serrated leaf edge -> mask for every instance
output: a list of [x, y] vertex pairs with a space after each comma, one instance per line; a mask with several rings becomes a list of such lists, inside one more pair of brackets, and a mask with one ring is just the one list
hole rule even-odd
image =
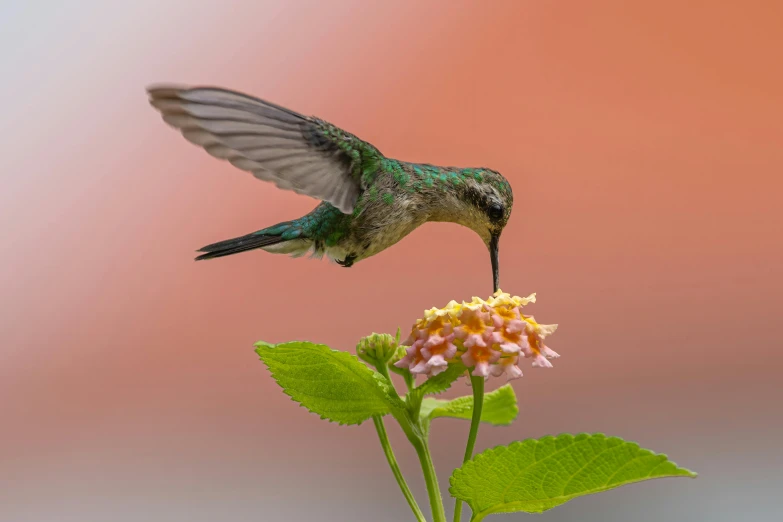
[[[509, 390], [514, 400], [513, 406], [514, 414], [508, 422], [498, 423], [482, 419], [482, 422], [494, 426], [510, 426], [519, 414], [519, 408], [516, 394], [513, 388], [510, 384], [507, 383], [502, 386], [490, 392], [485, 395], [485, 405], [488, 396], [494, 393], [498, 393], [502, 390]], [[433, 416], [431, 415], [441, 407], [437, 407], [431, 410], [427, 418], [431, 421], [437, 418], [450, 418], [458, 420], [470, 420], [447, 415]], [[443, 401], [448, 404], [448, 403], [459, 399], [472, 398], [471, 396], [463, 396], [452, 399]], [[472, 403], [469, 409], [468, 407], [468, 411], [472, 410]], [[506, 393], [505, 391], [501, 393]]]
[[[333, 420], [313, 410], [294, 398], [292, 394], [280, 383], [274, 372], [258, 351], [261, 348], [275, 349], [285, 344], [304, 343], [324, 347], [331, 352], [344, 354], [357, 360], [357, 362], [362, 362], [356, 356], [348, 352], [333, 349], [327, 345], [308, 341], [295, 340], [276, 344], [260, 341], [254, 343], [256, 353], [267, 370], [283, 392], [290, 400], [306, 410], [310, 413], [317, 415], [321, 419], [341, 426], [345, 425], [350, 426], [359, 426], [368, 420], [372, 418], [372, 416], [356, 423], [352, 423]], [[389, 394], [388, 385], [380, 379], [381, 375], [365, 365], [371, 372], [377, 373], [373, 377], [377, 383], [384, 387]], [[391, 404], [388, 411], [382, 414], [381, 413], [375, 414], [384, 416], [391, 413]], [[355, 370], [349, 368], [353, 373]]]
[[[431, 379], [435, 379], [439, 376], [436, 375], [425, 381], [420, 385], [414, 388], [413, 392], [419, 392], [423, 397], [427, 395], [440, 395], [444, 393], [450, 389], [456, 381], [463, 377], [468, 370], [468, 368], [463, 366], [462, 370], [457, 377], [452, 380], [445, 388], [437, 391], [426, 391], [427, 386]], [[462, 364], [460, 363], [454, 363], [457, 364]]]
[[[454, 470], [449, 478], [449, 494], [457, 500], [467, 502], [474, 512], [471, 518], [471, 522], [478, 522], [488, 515], [492, 514], [513, 512], [540, 513], [548, 509], [534, 512], [510, 509], [501, 509], [497, 510], [489, 509], [482, 512], [476, 513], [470, 500], [455, 496], [454, 481], [467, 470], [475, 466], [477, 462], [484, 460], [491, 452], [503, 449], [509, 449], [521, 446], [527, 442], [537, 443], [562, 438], [570, 438], [574, 440], [592, 437], [602, 437], [607, 440], [617, 440], [634, 447], [638, 450], [646, 451], [650, 455], [664, 457], [663, 461], [671, 464], [679, 471], [686, 472], [682, 475], [674, 475], [655, 477], [648, 479], [643, 478], [629, 482], [607, 486], [587, 493], [581, 493], [556, 497], [552, 497], [542, 500], [564, 500], [561, 504], [580, 496], [585, 496], [603, 492], [633, 483], [640, 482], [644, 480], [653, 480], [661, 478], [670, 478], [678, 476], [689, 478], [695, 478], [699, 475], [693, 471], [678, 465], [663, 453], [658, 453], [642, 447], [635, 441], [629, 441], [616, 436], [608, 436], [603, 433], [582, 433], [577, 434], [563, 433], [556, 435], [548, 435], [538, 438], [531, 438], [513, 442], [507, 445], [497, 445], [487, 449], [478, 454], [458, 468]], [[528, 502], [510, 502], [501, 504], [505, 507], [515, 507], [519, 505], [524, 505]], [[547, 456], [549, 458], [560, 451]]]

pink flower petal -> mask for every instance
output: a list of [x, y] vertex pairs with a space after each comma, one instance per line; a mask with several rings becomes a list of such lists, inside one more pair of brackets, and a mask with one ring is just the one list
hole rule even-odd
[[498, 345], [502, 351], [507, 354], [515, 354], [520, 352], [521, 348], [518, 344], [513, 343], [509, 342], [504, 342]]
[[431, 335], [423, 344], [423, 349], [429, 349], [436, 346], [443, 344], [445, 341], [445, 339], [439, 335]]
[[458, 349], [456, 345], [452, 343], [449, 343], [448, 347], [444, 353], [443, 354], [444, 358], [449, 359], [450, 359], [454, 358], [457, 353]]
[[411, 333], [401, 344], [405, 346], [410, 346], [416, 341], [417, 337], [417, 332], [411, 332]]
[[554, 366], [543, 356], [539, 354], [535, 356], [533, 361], [531, 365], [534, 367], [551, 368]]
[[521, 333], [526, 331], [527, 323], [521, 320], [514, 320], [507, 322], [505, 328], [506, 332], [512, 334]]
[[478, 334], [470, 334], [464, 341], [464, 346], [467, 348], [471, 348], [475, 346], [482, 347], [486, 347], [487, 344], [482, 335]]
[[436, 375], [446, 370], [448, 366], [436, 366], [431, 368], [430, 375], [432, 376]]
[[429, 372], [429, 368], [427, 362], [422, 360], [417, 364], [413, 367], [409, 369], [412, 373], [425, 374]]
[[467, 350], [461, 357], [461, 359], [463, 363], [466, 367], [471, 367], [475, 365], [476, 363], [471, 354], [470, 350]]
[[488, 377], [489, 373], [490, 367], [488, 362], [479, 362], [475, 367], [471, 373], [475, 376]]
[[405, 356], [398, 361], [394, 363], [394, 367], [395, 366], [399, 368], [405, 368], [409, 367], [412, 358], [408, 356]]
[[437, 367], [445, 367], [449, 364], [442, 355], [434, 355], [428, 360], [428, 364], [430, 368]]
[[500, 376], [505, 374], [508, 380], [516, 379], [522, 377], [522, 372], [515, 362], [509, 362], [516, 358], [510, 358], [508, 363], [504, 362], [500, 364], [496, 365], [492, 367], [491, 372], [493, 376]]

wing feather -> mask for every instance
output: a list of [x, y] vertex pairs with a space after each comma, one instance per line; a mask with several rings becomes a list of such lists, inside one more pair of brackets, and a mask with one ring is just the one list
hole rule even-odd
[[150, 102], [161, 114], [164, 121], [181, 132], [187, 140], [203, 148], [212, 156], [228, 161], [239, 169], [251, 172], [256, 178], [275, 183], [278, 187], [327, 201], [345, 213], [352, 212], [358, 197], [367, 184], [362, 165], [383, 157], [375, 147], [338, 128], [319, 119], [307, 117], [285, 108], [241, 93], [210, 87], [189, 88], [173, 86], [149, 87]]

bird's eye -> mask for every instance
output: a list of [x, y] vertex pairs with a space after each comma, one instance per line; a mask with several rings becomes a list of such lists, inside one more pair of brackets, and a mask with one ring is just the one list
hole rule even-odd
[[494, 204], [488, 208], [488, 215], [492, 221], [498, 221], [502, 219], [504, 215], [504, 210], [502, 206], [497, 204]]

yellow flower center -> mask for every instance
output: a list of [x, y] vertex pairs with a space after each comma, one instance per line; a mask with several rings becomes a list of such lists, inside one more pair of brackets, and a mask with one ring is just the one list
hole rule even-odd
[[531, 349], [534, 353], [539, 354], [540, 354], [540, 351], [538, 343], [539, 343], [538, 337], [533, 333], [529, 333], [527, 337], [528, 337], [528, 342]]
[[529, 345], [532, 351], [537, 354], [540, 354], [539, 339], [537, 332], [539, 327], [538, 323], [531, 317], [523, 316], [522, 317], [529, 326], [527, 336]]
[[494, 313], [500, 317], [505, 321], [509, 321], [517, 319], [515, 312], [512, 307], [508, 306], [497, 306], [493, 308]]
[[469, 334], [480, 334], [484, 332], [486, 327], [485, 323], [478, 314], [466, 314], [468, 317], [462, 316], [462, 326], [465, 332]]
[[[511, 333], [507, 332], [505, 328], [501, 332], [501, 337], [507, 342], [514, 344], [518, 344], [524, 332], [519, 332]], [[529, 335], [528, 338], [529, 340]]]
[[435, 346], [430, 347], [429, 350], [432, 355], [439, 355], [445, 353], [448, 349], [449, 345], [450, 344], [445, 341]]
[[492, 354], [490, 346], [484, 347], [475, 346], [471, 349], [470, 354], [477, 363], [489, 361]]
[[436, 335], [442, 335], [443, 329], [446, 325], [443, 317], [435, 317], [426, 328], [427, 332], [429, 336]]

